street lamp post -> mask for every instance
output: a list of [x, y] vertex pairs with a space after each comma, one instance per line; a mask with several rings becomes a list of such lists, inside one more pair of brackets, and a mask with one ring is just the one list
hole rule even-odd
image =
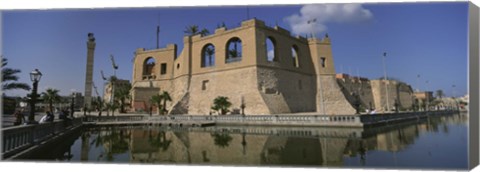
[[419, 82], [420, 74], [417, 74], [417, 92], [420, 92], [420, 86]]
[[386, 107], [387, 107], [386, 111], [389, 111], [389, 97], [388, 88], [387, 79], [386, 64], [385, 65], [386, 52], [383, 53], [383, 59], [382, 57], [383, 61], [384, 75], [384, 82], [386, 93]]
[[74, 111], [75, 101], [76, 94], [74, 93], [76, 92], [72, 92], [71, 105], [71, 114], [70, 115], [73, 120]]
[[428, 111], [429, 109], [429, 96], [428, 85], [429, 81], [427, 79], [426, 84], [426, 88], [425, 92], [426, 100], [425, 107], [425, 111]]
[[455, 103], [455, 108], [454, 106], [455, 110], [459, 110], [458, 103], [456, 98], [455, 89], [456, 85], [452, 85], [452, 97]]
[[39, 123], [35, 121], [35, 107], [37, 95], [38, 82], [39, 82], [42, 76], [42, 74], [37, 68], [30, 73], [30, 78], [33, 83], [33, 87], [31, 95], [30, 108], [30, 113], [28, 119], [28, 124], [37, 124]]

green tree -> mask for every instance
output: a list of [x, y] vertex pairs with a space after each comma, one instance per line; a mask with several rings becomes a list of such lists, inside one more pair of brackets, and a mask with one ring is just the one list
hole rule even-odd
[[162, 108], [162, 96], [159, 94], [155, 94], [157, 95], [153, 95], [150, 100], [151, 103], [156, 105], [157, 109], [157, 114], [160, 115]]
[[444, 95], [443, 90], [436, 90], [436, 95], [440, 100]]
[[209, 30], [208, 30], [204, 28], [205, 29], [203, 29], [198, 33], [202, 36], [205, 36], [209, 34], [210, 34]]
[[204, 65], [207, 66], [212, 66], [214, 65], [213, 60], [213, 58], [212, 58], [215, 52], [215, 48], [214, 50], [213, 46], [210, 46], [206, 48], [205, 51], [208, 56], [209, 60], [209, 64]]
[[167, 112], [166, 107], [167, 100], [168, 101], [172, 101], [171, 97], [167, 91], [163, 91], [161, 95], [160, 93], [160, 99], [163, 100], [163, 104], [162, 108], [163, 106], [162, 110], [162, 114], [165, 112]]
[[240, 56], [238, 55], [239, 53], [235, 50], [228, 50], [228, 53], [231, 58], [234, 58]]
[[241, 56], [241, 52], [238, 50], [238, 46], [241, 45], [241, 40], [239, 39], [234, 39], [230, 42], [233, 43], [234, 46], [233, 49], [229, 49], [228, 52], [231, 58], [232, 56], [233, 58]]
[[54, 112], [53, 109], [53, 103], [57, 103], [57, 102], [61, 101], [61, 97], [58, 95], [59, 91], [59, 90], [51, 88], [48, 88], [46, 91], [41, 94], [42, 95], [42, 99], [49, 104], [49, 110], [50, 112]]
[[199, 33], [199, 29], [198, 25], [189, 25], [191, 26], [187, 26], [184, 31], [184, 33], [185, 33], [190, 36], [191, 36], [195, 35]]
[[206, 35], [210, 34], [209, 30], [205, 28], [204, 28], [200, 30], [199, 26], [197, 25], [190, 25], [185, 28], [184, 33], [190, 36], [196, 35], [199, 34], [202, 36], [206, 36]]
[[97, 96], [99, 97], [97, 97], [94, 99], [93, 99], [92, 103], [92, 107], [93, 107], [99, 112], [98, 116], [101, 116], [103, 108], [104, 108], [104, 104], [101, 98], [102, 97]]
[[165, 131], [158, 131], [157, 136], [156, 134], [155, 139], [152, 135], [152, 133], [150, 129], [149, 137], [148, 142], [149, 140], [150, 145], [158, 148], [162, 148], [163, 151], [167, 150], [172, 141], [167, 139]]
[[116, 110], [117, 110], [119, 106], [117, 106], [119, 105], [115, 102], [111, 103], [106, 103], [105, 106], [107, 107], [105, 107], [107, 111], [107, 116], [109, 116], [109, 111], [110, 111], [112, 112], [112, 116], [114, 116], [115, 109]]
[[230, 111], [228, 109], [232, 104], [233, 103], [229, 102], [228, 97], [220, 96], [218, 96], [218, 97], [214, 99], [214, 104], [211, 108], [211, 109], [216, 111], [223, 115]]
[[229, 134], [225, 133], [214, 133], [210, 135], [212, 136], [214, 140], [214, 144], [222, 148], [228, 147], [229, 146], [229, 142], [233, 139]]
[[20, 89], [27, 90], [27, 91], [31, 89], [29, 85], [25, 83], [21, 83], [17, 82], [19, 78], [19, 77], [15, 75], [21, 72], [21, 70], [17, 69], [13, 69], [5, 67], [8, 63], [8, 60], [2, 56], [2, 91], [10, 90], [15, 89]]
[[130, 98], [130, 93], [131, 85], [129, 84], [124, 84], [126, 85], [117, 86], [115, 89], [115, 99], [119, 102], [120, 108], [120, 113], [125, 113], [125, 104], [127, 103], [126, 100]]

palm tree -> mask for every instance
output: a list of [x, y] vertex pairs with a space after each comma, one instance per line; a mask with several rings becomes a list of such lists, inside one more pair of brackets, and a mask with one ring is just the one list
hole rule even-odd
[[107, 116], [109, 116], [109, 111], [112, 111], [112, 116], [114, 116], [114, 112], [117, 108], [118, 110], [118, 104], [115, 102], [111, 103], [107, 103], [105, 105], [107, 106], [105, 107], [107, 111]]
[[190, 25], [192, 26], [187, 26], [184, 31], [184, 33], [189, 34], [187, 35], [191, 36], [195, 35], [199, 33], [199, 29], [198, 25]]
[[204, 28], [205, 29], [202, 29], [199, 33], [201, 36], [205, 36], [209, 34], [210, 33], [209, 30]]
[[163, 100], [163, 105], [162, 114], [165, 112], [167, 112], [166, 107], [167, 100], [168, 101], [172, 101], [171, 97], [167, 91], [163, 91], [161, 95], [160, 94], [160, 99]]
[[444, 95], [443, 90], [437, 90], [436, 93], [437, 96], [440, 100]]
[[229, 57], [232, 58], [238, 57], [238, 52], [235, 50], [228, 50]]
[[126, 100], [130, 98], [130, 93], [131, 85], [129, 84], [124, 84], [126, 85], [117, 86], [117, 88], [115, 90], [115, 100], [116, 98], [118, 102], [119, 100], [120, 106], [120, 113], [125, 113], [125, 108]]
[[93, 99], [92, 104], [93, 107], [95, 107], [96, 111], [97, 109], [99, 113], [98, 116], [101, 116], [104, 105], [104, 104], [101, 98], [100, 97], [96, 97], [96, 99]]
[[14, 82], [17, 81], [18, 81], [19, 77], [15, 75], [21, 72], [21, 70], [17, 69], [6, 68], [5, 66], [8, 64], [7, 59], [2, 57], [2, 91], [10, 90], [15, 89], [22, 89], [27, 90], [27, 91], [31, 89], [29, 85], [25, 83]]
[[191, 26], [187, 26], [184, 31], [187, 35], [191, 36], [199, 34], [202, 36], [206, 36], [207, 35], [210, 33], [208, 29], [204, 28], [201, 30], [200, 30], [198, 25], [189, 25]]
[[157, 113], [159, 116], [162, 108], [161, 102], [162, 104], [162, 96], [159, 94], [155, 94], [157, 95], [153, 95], [150, 100], [150, 102], [156, 105], [157, 107]]
[[59, 102], [61, 99], [62, 98], [58, 95], [59, 91], [60, 90], [49, 88], [44, 92], [42, 93], [42, 97], [44, 101], [45, 101], [49, 104], [49, 108], [50, 112], [53, 112], [53, 103]]
[[214, 99], [214, 106], [211, 107], [212, 110], [216, 110], [216, 111], [220, 112], [220, 114], [224, 115], [229, 111], [228, 109], [232, 104], [232, 103], [228, 101], [228, 97], [220, 96], [218, 96], [218, 97]]
[[209, 58], [209, 63], [208, 65], [206, 64], [205, 66], [213, 66], [213, 62], [212, 59], [213, 59], [212, 57], [215, 52], [215, 50], [213, 46], [210, 46], [206, 48], [205, 51], [207, 54]]

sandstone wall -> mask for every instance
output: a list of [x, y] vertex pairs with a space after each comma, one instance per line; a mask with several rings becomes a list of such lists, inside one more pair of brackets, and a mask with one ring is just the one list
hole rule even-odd
[[[342, 92], [341, 89], [337, 83], [335, 76], [331, 75], [317, 75], [317, 85], [318, 91], [316, 92], [317, 106], [317, 112], [323, 113], [323, 110], [325, 110], [325, 114], [330, 115], [336, 115], [353, 114], [356, 112], [352, 105], [348, 101], [345, 96]], [[325, 108], [322, 107], [325, 106]]]
[[244, 102], [246, 106], [245, 110], [245, 114], [271, 114], [260, 94], [257, 86], [256, 69], [255, 67], [249, 67], [232, 70], [227, 70], [219, 72], [215, 72], [193, 75], [190, 88], [189, 111], [189, 114], [209, 114], [215, 98], [219, 96], [223, 96], [228, 97], [232, 105], [230, 109], [240, 109], [242, 96], [244, 98]]
[[316, 99], [315, 94], [315, 83], [314, 76], [305, 74], [292, 72], [273, 68], [260, 67], [257, 69], [258, 81], [258, 88], [265, 103], [272, 114], [299, 112], [314, 112], [316, 107], [315, 105]]
[[373, 97], [372, 88], [369, 80], [362, 80], [355, 78], [351, 77], [348, 77], [344, 78], [337, 78], [337, 82], [341, 88], [348, 101], [353, 105], [356, 100], [356, 98], [352, 95], [358, 95], [358, 97], [362, 107], [365, 109], [368, 109], [374, 106], [375, 103]]
[[[372, 90], [373, 95], [376, 109], [379, 110], [387, 110], [387, 96], [386, 92], [388, 89], [388, 106], [390, 110], [394, 110], [394, 104], [397, 100], [399, 104], [399, 108], [408, 109], [412, 108], [413, 102], [413, 91], [409, 85], [395, 81], [389, 80], [390, 81], [376, 80], [371, 80]], [[385, 85], [387, 85], [387, 90], [385, 86]], [[387, 82], [387, 84], [384, 83]]]

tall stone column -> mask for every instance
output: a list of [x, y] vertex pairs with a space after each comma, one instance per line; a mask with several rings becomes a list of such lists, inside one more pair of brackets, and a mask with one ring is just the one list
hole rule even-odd
[[93, 74], [94, 56], [95, 44], [96, 46], [95, 39], [93, 33], [88, 33], [87, 50], [87, 56], [86, 73], [84, 99], [84, 107], [88, 108], [89, 110], [91, 107], [91, 98], [92, 92]]

